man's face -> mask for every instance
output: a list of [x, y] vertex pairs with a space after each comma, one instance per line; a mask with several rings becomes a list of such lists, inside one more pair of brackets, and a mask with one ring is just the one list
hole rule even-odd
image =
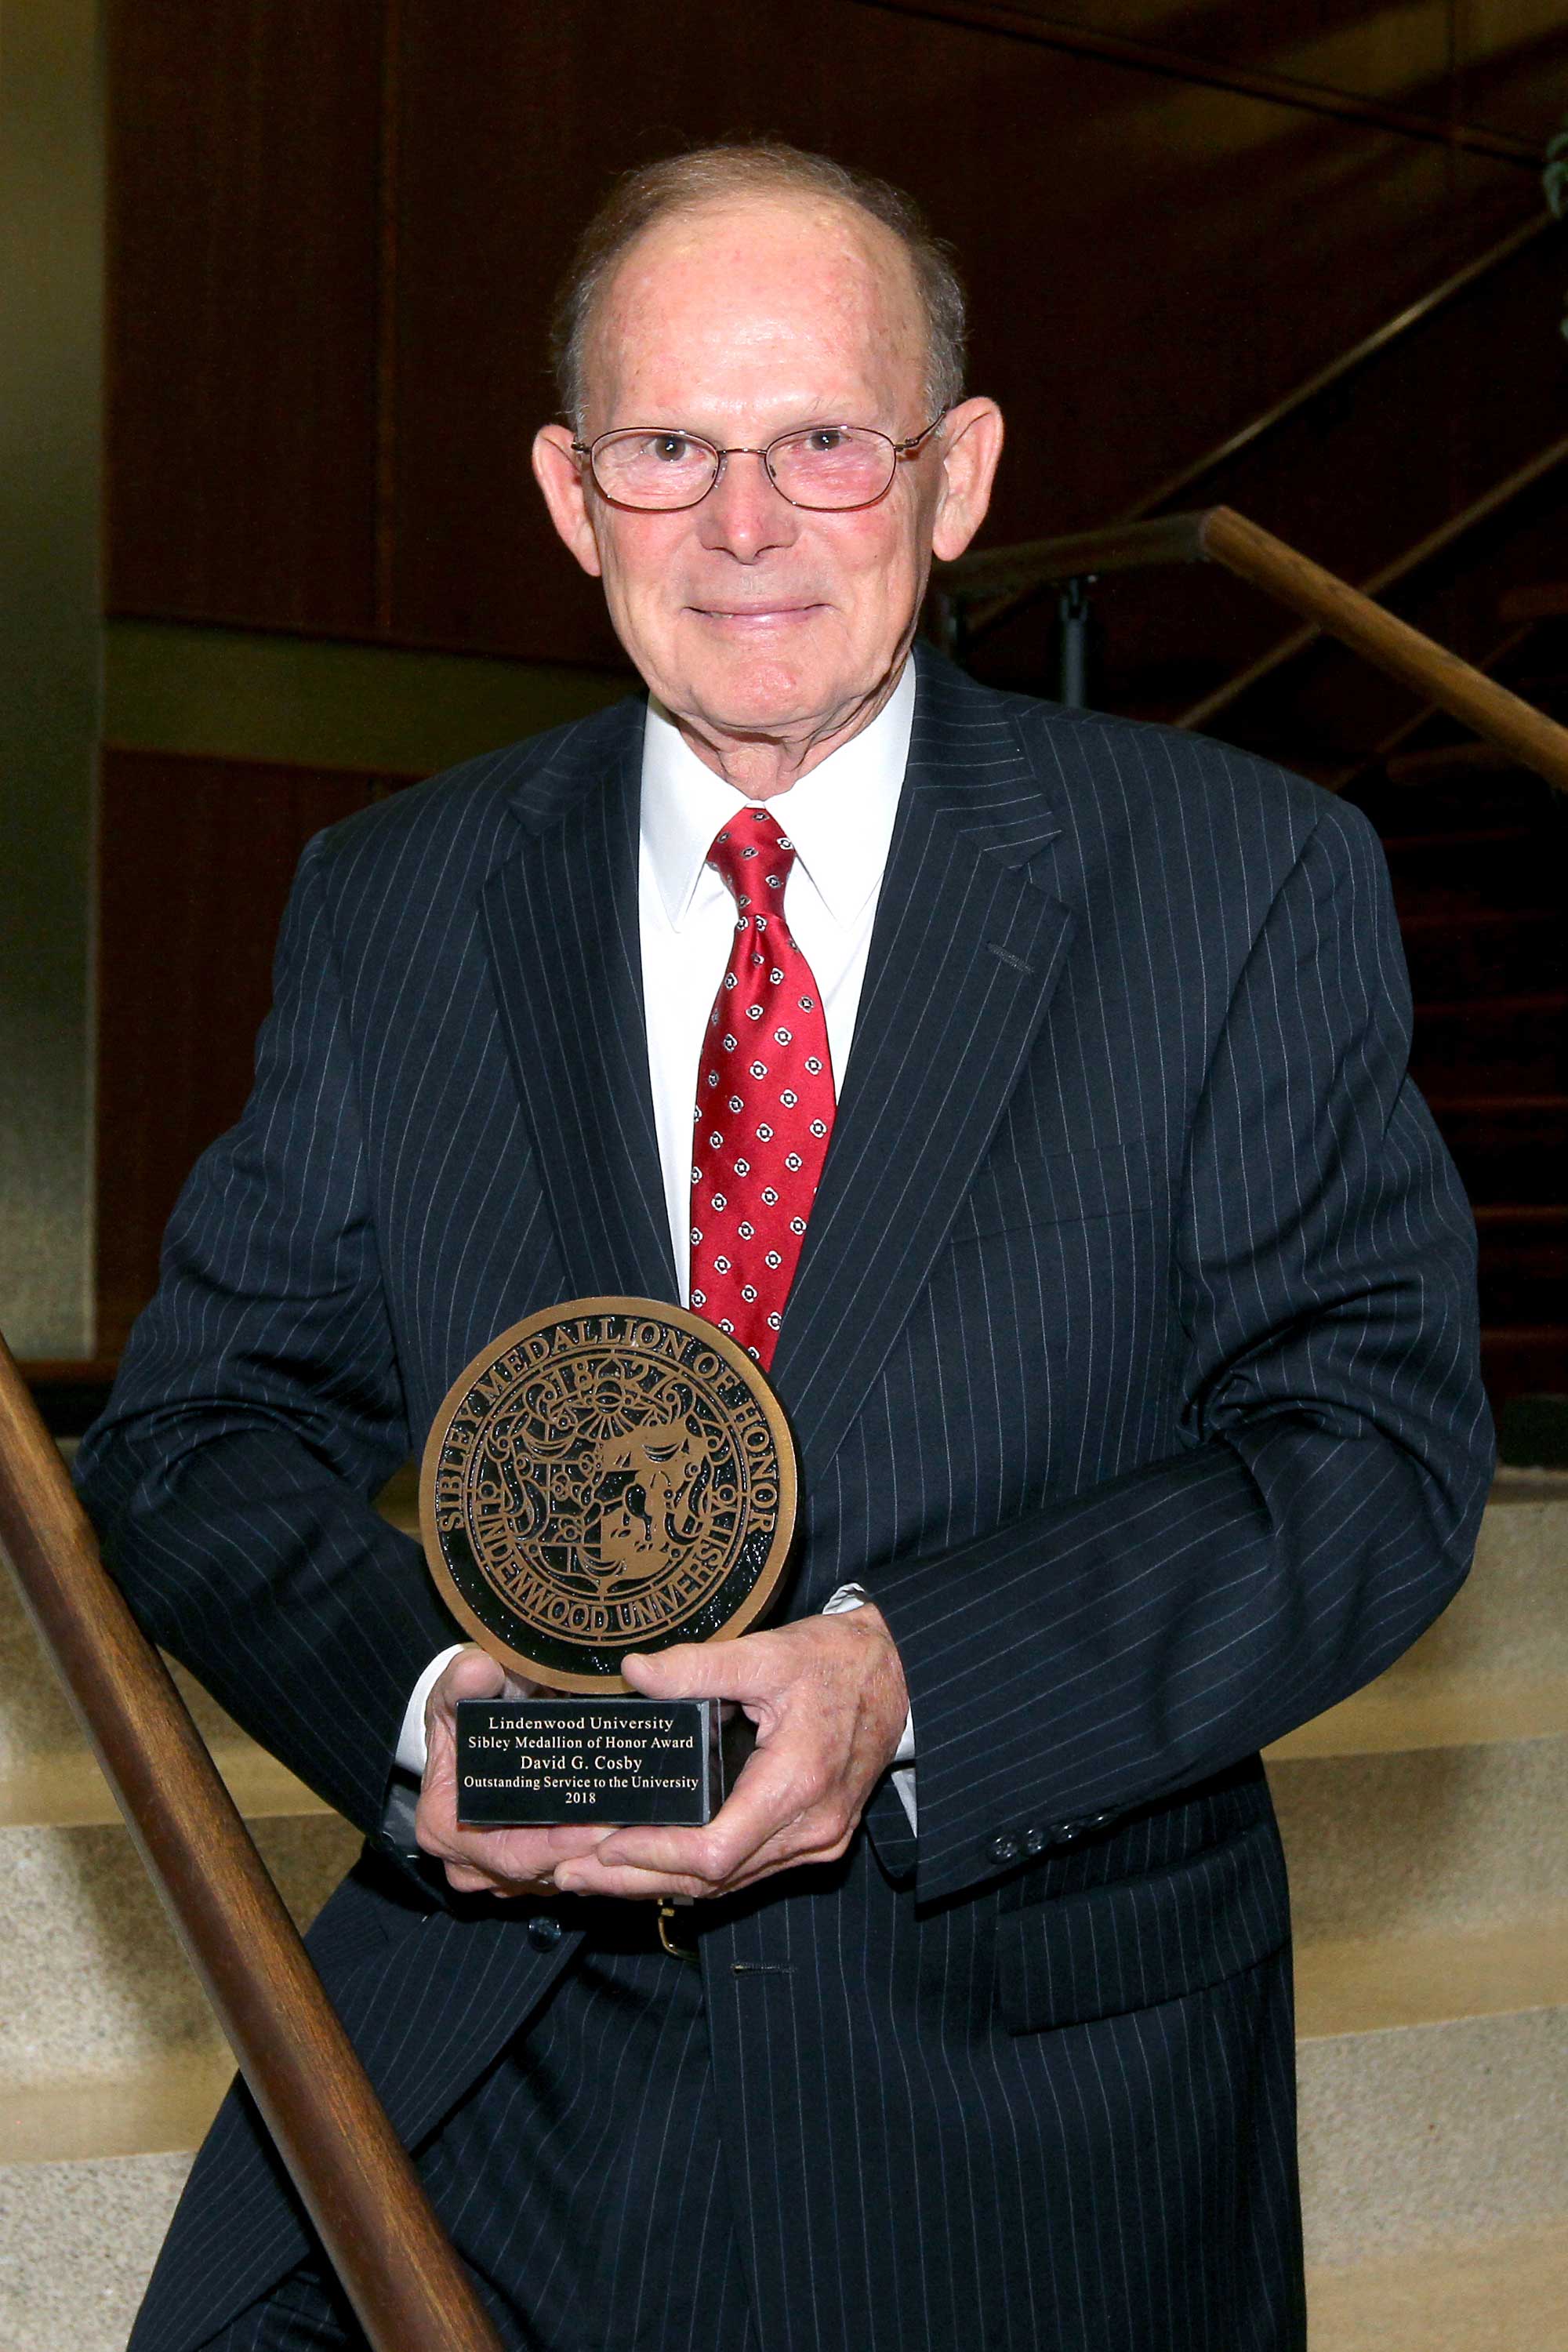
[[[967, 402], [917, 457], [901, 461], [885, 498], [851, 512], [806, 512], [785, 501], [756, 457], [731, 457], [719, 483], [700, 505], [678, 512], [630, 512], [605, 502], [569, 454], [570, 433], [548, 426], [536, 443], [535, 465], [559, 530], [587, 570], [602, 575], [613, 624], [638, 671], [668, 708], [705, 740], [768, 737], [804, 744], [853, 730], [895, 678], [913, 634], [934, 541], [942, 555], [959, 552], [982, 517], [1001, 431], [991, 403]], [[617, 425], [683, 427], [726, 447], [760, 447], [783, 432], [821, 422], [868, 425], [900, 441], [925, 427], [926, 326], [910, 263], [893, 235], [851, 207], [791, 195], [717, 204], [655, 224], [624, 257], [602, 299], [590, 342], [584, 440]]]

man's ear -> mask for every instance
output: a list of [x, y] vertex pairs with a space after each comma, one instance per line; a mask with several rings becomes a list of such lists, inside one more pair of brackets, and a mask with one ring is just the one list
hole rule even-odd
[[537, 433], [532, 446], [531, 465], [558, 534], [589, 576], [601, 577], [602, 565], [584, 487], [585, 477], [572, 449], [573, 435], [565, 425], [547, 425]]
[[952, 562], [963, 552], [987, 513], [993, 482], [1004, 441], [1003, 418], [995, 402], [976, 396], [959, 404], [945, 420], [940, 443], [942, 481], [932, 527], [932, 551], [941, 562]]

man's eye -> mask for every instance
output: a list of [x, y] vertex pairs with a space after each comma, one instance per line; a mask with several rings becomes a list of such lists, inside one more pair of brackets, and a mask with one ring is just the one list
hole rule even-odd
[[833, 427], [816, 428], [804, 437], [804, 446], [810, 454], [831, 454], [844, 448], [849, 437], [844, 428]]
[[675, 434], [655, 436], [648, 445], [650, 454], [661, 462], [674, 464], [687, 461], [694, 454], [693, 444], [685, 436]]

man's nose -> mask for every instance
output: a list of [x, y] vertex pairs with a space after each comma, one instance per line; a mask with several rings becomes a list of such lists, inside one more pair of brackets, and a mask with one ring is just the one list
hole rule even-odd
[[699, 535], [704, 547], [750, 562], [766, 551], [791, 544], [799, 532], [800, 514], [776, 489], [759, 454], [742, 450], [728, 457], [717, 483], [699, 509]]

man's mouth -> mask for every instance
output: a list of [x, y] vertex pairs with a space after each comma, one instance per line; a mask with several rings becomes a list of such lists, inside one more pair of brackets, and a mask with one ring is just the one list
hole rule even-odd
[[746, 604], [730, 604], [715, 606], [694, 605], [689, 608], [698, 617], [720, 625], [747, 628], [797, 623], [810, 617], [824, 608], [814, 600], [790, 600]]

